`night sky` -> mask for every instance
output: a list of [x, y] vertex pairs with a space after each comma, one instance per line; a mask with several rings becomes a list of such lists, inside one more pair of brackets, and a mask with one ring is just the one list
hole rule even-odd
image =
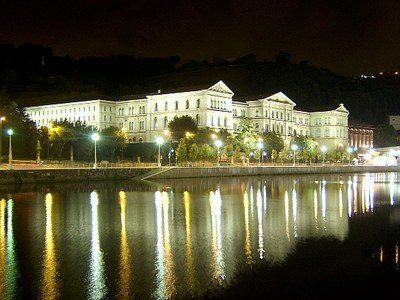
[[214, 0], [115, 0], [23, 1], [16, 1], [3, 1], [0, 10], [0, 44], [10, 43], [17, 46], [26, 42], [51, 47], [55, 55], [60, 56], [68, 55], [77, 58], [87, 56], [104, 56], [122, 54], [141, 56], [164, 56], [178, 55], [184, 60], [217, 57], [227, 58], [243, 56], [253, 52], [259, 60], [264, 59], [271, 60], [281, 50], [291, 54], [293, 62], [308, 61], [314, 66], [327, 68], [341, 74], [350, 76], [381, 71], [400, 71], [400, 1], [378, 0], [339, 0], [303, 1]]

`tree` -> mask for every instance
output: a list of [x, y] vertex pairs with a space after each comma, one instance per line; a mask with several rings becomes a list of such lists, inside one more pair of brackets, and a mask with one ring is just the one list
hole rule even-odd
[[[8, 128], [13, 129], [14, 133], [12, 139], [14, 157], [27, 158], [34, 158], [36, 153], [37, 141], [40, 137], [40, 133], [35, 123], [31, 120], [29, 116], [23, 108], [19, 107], [17, 103], [12, 101], [7, 103], [2, 102], [0, 105], [0, 115], [5, 117], [3, 124], [3, 129]], [[2, 148], [5, 149], [7, 145], [6, 143], [2, 143]]]
[[105, 156], [110, 158], [112, 162], [113, 160], [114, 162], [114, 156], [116, 151], [119, 150], [123, 150], [126, 146], [127, 137], [126, 132], [119, 128], [118, 127], [110, 126], [110, 127], [103, 129], [101, 133], [101, 146], [104, 151], [105, 149]]
[[295, 144], [299, 147], [298, 154], [298, 159], [304, 158], [305, 159], [310, 159], [310, 162], [316, 155], [316, 151], [317, 143], [311, 138], [312, 137], [299, 135], [294, 137], [294, 144]]
[[189, 151], [189, 158], [191, 161], [195, 161], [198, 157], [200, 150], [197, 144], [195, 143], [194, 143], [190, 146]]
[[231, 164], [233, 164], [233, 158], [235, 153], [234, 150], [234, 146], [232, 144], [228, 144], [224, 147], [223, 152], [227, 158], [231, 161]]
[[241, 117], [240, 120], [238, 127], [238, 132], [239, 132], [236, 138], [236, 142], [245, 153], [246, 157], [248, 158], [250, 154], [250, 153], [255, 147], [257, 139], [257, 135], [254, 130], [251, 123], [251, 119], [246, 117]]
[[186, 161], [188, 156], [188, 152], [186, 143], [184, 138], [181, 138], [180, 142], [176, 150], [176, 156], [178, 160], [182, 162], [182, 161]]
[[200, 149], [200, 153], [199, 154], [200, 158], [204, 161], [210, 161], [214, 158], [216, 157], [216, 151], [208, 144], [203, 144]]
[[263, 139], [264, 149], [267, 153], [271, 154], [272, 149], [274, 149], [279, 152], [284, 148], [284, 141], [281, 135], [277, 133], [273, 132], [263, 132], [261, 135], [262, 141]]
[[179, 116], [181, 117], [175, 116], [168, 124], [168, 128], [171, 133], [172, 138], [176, 140], [180, 140], [180, 139], [185, 137], [187, 132], [191, 133], [195, 133], [198, 131], [198, 127], [196, 121], [191, 117], [187, 115], [183, 115], [185, 116]]

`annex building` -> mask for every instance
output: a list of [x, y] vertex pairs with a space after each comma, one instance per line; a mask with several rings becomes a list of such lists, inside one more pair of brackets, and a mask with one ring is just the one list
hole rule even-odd
[[195, 119], [199, 128], [209, 128], [216, 131], [226, 129], [233, 134], [237, 130], [241, 117], [249, 117], [256, 132], [271, 131], [281, 134], [285, 142], [285, 146], [291, 144], [291, 138], [296, 135], [312, 136], [320, 145], [324, 145], [331, 149], [343, 147], [344, 152], [348, 145], [348, 121], [349, 111], [341, 104], [335, 108], [318, 111], [301, 111], [295, 109], [296, 103], [281, 92], [267, 96], [238, 99], [233, 100], [234, 92], [221, 80], [214, 85], [167, 91], [160, 90], [156, 93], [141, 95], [125, 96], [118, 100], [80, 100], [63, 103], [26, 107], [26, 111], [38, 127], [46, 126], [52, 122], [66, 120], [70, 122], [82, 121], [99, 131], [111, 126], [115, 126], [125, 130], [127, 134], [129, 143], [155, 141], [156, 137], [163, 136], [169, 122], [176, 116], [188, 115]]

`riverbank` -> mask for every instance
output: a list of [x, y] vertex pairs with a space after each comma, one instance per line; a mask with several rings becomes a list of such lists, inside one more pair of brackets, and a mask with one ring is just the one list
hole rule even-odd
[[213, 177], [225, 177], [248, 176], [298, 174], [319, 174], [342, 173], [361, 173], [400, 172], [400, 166], [382, 166], [326, 165], [304, 166], [301, 165], [297, 166], [244, 166], [200, 167], [135, 167], [103, 168], [68, 168], [58, 167], [46, 168], [45, 166], [8, 170], [2, 169], [0, 172], [0, 184], [4, 185], [15, 184], [58, 183], [77, 182], [86, 183], [100, 181], [106, 181], [145, 180], [170, 179]]

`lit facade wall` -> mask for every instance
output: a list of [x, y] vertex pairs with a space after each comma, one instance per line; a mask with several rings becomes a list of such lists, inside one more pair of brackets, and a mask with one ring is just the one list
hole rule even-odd
[[44, 105], [40, 106], [26, 107], [26, 111], [30, 117], [36, 124], [39, 127], [43, 127], [52, 122], [59, 122], [65, 120], [73, 123], [79, 121], [84, 122], [88, 125], [94, 128], [103, 129], [111, 126], [115, 126], [115, 101], [103, 100], [97, 100], [77, 101], [73, 102], [54, 104]]
[[294, 135], [304, 135], [313, 137], [321, 145], [325, 145], [331, 148], [348, 147], [348, 117], [349, 113], [341, 103], [336, 110], [317, 112], [307, 112], [294, 110], [296, 104], [284, 94], [280, 92], [270, 96], [248, 101], [232, 101], [234, 94], [224, 82], [220, 81], [211, 87], [197, 90], [164, 93], [160, 92], [153, 94], [133, 97], [127, 96], [118, 101], [104, 100], [90, 100], [30, 107], [25, 108], [32, 120], [36, 122], [38, 127], [45, 126], [51, 122], [66, 120], [70, 122], [82, 121], [100, 130], [112, 126], [116, 126], [126, 131], [129, 142], [142, 142], [154, 141], [157, 136], [164, 136], [167, 125], [173, 118], [187, 115], [195, 119], [200, 128], [208, 128], [215, 130], [226, 129], [233, 134], [237, 130], [241, 117], [249, 117], [256, 132], [271, 131], [281, 134], [286, 143], [290, 143], [291, 139]]

